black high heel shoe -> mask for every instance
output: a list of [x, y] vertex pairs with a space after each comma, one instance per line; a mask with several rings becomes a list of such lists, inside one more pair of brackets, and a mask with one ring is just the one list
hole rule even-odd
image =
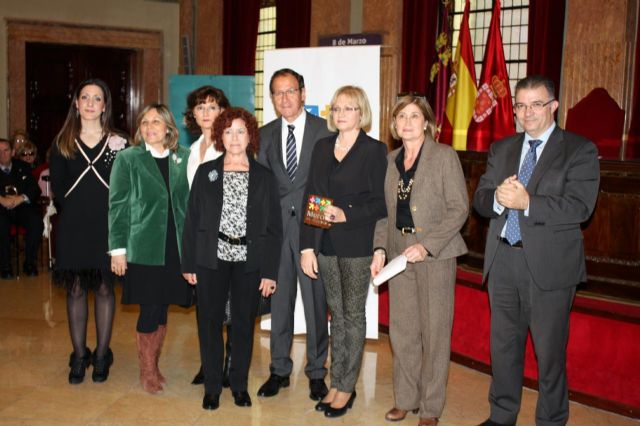
[[205, 394], [202, 405], [203, 409], [210, 410], [215, 410], [220, 407], [219, 406], [219, 400], [220, 394]]
[[346, 404], [340, 408], [336, 408], [329, 406], [325, 410], [325, 414], [324, 412], [325, 417], [333, 418], [342, 416], [346, 414], [347, 410], [352, 408], [354, 401], [356, 397], [356, 392], [354, 390]]
[[204, 377], [203, 368], [201, 365], [200, 368], [198, 372], [193, 379], [191, 383], [191, 384], [195, 385], [199, 385], [204, 383]]
[[104, 357], [97, 357], [97, 353], [94, 351], [92, 355], [92, 363], [94, 367], [93, 369], [92, 378], [93, 382], [99, 383], [108, 380], [110, 366], [113, 364], [113, 355], [112, 351], [109, 347]]
[[85, 375], [86, 370], [91, 363], [91, 352], [89, 348], [85, 348], [85, 355], [79, 358], [76, 357], [74, 352], [71, 353], [69, 362], [69, 366], [71, 369], [69, 373], [68, 380], [70, 384], [78, 384], [83, 382]]
[[325, 402], [319, 401], [315, 406], [315, 411], [324, 412], [329, 408], [331, 403], [329, 402]]

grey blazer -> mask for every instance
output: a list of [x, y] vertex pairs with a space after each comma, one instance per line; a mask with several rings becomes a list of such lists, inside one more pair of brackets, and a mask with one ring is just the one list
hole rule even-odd
[[[529, 216], [525, 217], [523, 212], [519, 212], [524, 255], [535, 283], [543, 290], [552, 290], [576, 285], [586, 279], [586, 272], [582, 232], [579, 226], [589, 218], [594, 208], [598, 193], [600, 172], [596, 145], [584, 138], [555, 126], [538, 161], [527, 187], [530, 197]], [[524, 134], [517, 134], [491, 144], [486, 173], [481, 178], [474, 196], [473, 205], [480, 215], [491, 219], [486, 244], [484, 263], [484, 280], [490, 271], [498, 245], [498, 239], [505, 224], [507, 208], [500, 216], [493, 209], [495, 190], [507, 177], [518, 173], [518, 169]]]
[[[418, 240], [431, 254], [425, 261], [431, 261], [456, 257], [466, 253], [467, 247], [459, 231], [468, 217], [469, 203], [465, 180], [457, 154], [450, 146], [437, 143], [430, 138], [426, 138], [415, 175], [410, 201], [413, 221], [417, 231], [416, 235]], [[399, 232], [396, 228], [397, 190], [400, 175], [394, 161], [401, 150], [397, 149], [389, 153], [385, 184], [385, 195], [388, 217], [377, 221], [374, 239], [374, 247], [385, 247], [389, 260], [398, 255], [407, 247], [394, 246], [398, 238], [390, 238], [391, 234]]]
[[277, 181], [280, 199], [284, 233], [286, 238], [298, 245], [299, 241], [299, 231], [303, 216], [300, 211], [302, 206], [313, 149], [317, 141], [332, 134], [327, 128], [326, 120], [311, 114], [307, 113], [302, 145], [296, 178], [293, 182], [289, 179], [283, 159], [282, 146], [282, 119], [278, 118], [263, 126], [260, 130], [260, 146], [258, 161], [272, 171]]

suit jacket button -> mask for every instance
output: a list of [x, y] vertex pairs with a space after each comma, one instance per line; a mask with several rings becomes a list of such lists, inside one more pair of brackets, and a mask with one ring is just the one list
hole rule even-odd
[[350, 208], [354, 207], [350, 204], [347, 206]]

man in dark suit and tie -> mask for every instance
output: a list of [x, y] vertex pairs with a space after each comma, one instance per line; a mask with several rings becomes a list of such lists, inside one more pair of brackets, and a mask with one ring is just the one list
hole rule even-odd
[[283, 225], [283, 241], [278, 278], [278, 289], [271, 297], [271, 336], [270, 345], [271, 353], [270, 378], [259, 388], [258, 395], [267, 397], [276, 395], [280, 389], [288, 386], [293, 364], [290, 355], [294, 325], [294, 311], [298, 280], [304, 305], [307, 339], [307, 362], [305, 372], [309, 379], [310, 399], [321, 400], [328, 392], [324, 379], [327, 372], [325, 366], [328, 350], [327, 307], [323, 284], [320, 280], [312, 280], [302, 272], [300, 262], [299, 233], [304, 214], [303, 199], [313, 148], [318, 140], [331, 134], [327, 128], [325, 120], [308, 113], [304, 109], [305, 89], [303, 76], [293, 70], [285, 68], [277, 71], [272, 75], [270, 82], [271, 101], [280, 117], [260, 128], [260, 144], [259, 161], [274, 173], [279, 186]]
[[12, 223], [22, 226], [26, 229], [25, 248], [25, 260], [22, 271], [29, 276], [36, 276], [38, 272], [36, 266], [37, 252], [43, 230], [43, 220], [37, 204], [41, 192], [31, 173], [31, 169], [27, 163], [13, 158], [13, 147], [10, 141], [0, 138], [0, 279], [11, 279], [13, 275], [10, 264], [10, 232]]
[[581, 225], [589, 218], [595, 206], [599, 185], [599, 161], [595, 145], [586, 139], [558, 128], [552, 117], [559, 104], [554, 98], [554, 85], [547, 77], [531, 76], [517, 82], [514, 108], [518, 122], [526, 133], [508, 137], [491, 145], [486, 172], [481, 178], [473, 200], [474, 208], [483, 216], [491, 219], [487, 238], [484, 262], [484, 278], [488, 278], [488, 287], [491, 310], [491, 353], [493, 378], [489, 393], [491, 415], [482, 425], [515, 425], [520, 407], [526, 338], [530, 329], [538, 362], [539, 395], [536, 411], [536, 425], [565, 425], [568, 419], [569, 411], [566, 372], [566, 348], [569, 330], [569, 315], [577, 285], [587, 279]]

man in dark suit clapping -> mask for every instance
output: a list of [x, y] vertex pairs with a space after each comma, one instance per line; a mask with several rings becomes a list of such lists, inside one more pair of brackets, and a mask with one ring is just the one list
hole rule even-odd
[[277, 112], [280, 117], [260, 128], [260, 144], [259, 161], [273, 172], [278, 182], [283, 224], [283, 241], [278, 278], [278, 291], [271, 296], [271, 336], [270, 345], [271, 353], [270, 378], [259, 388], [258, 395], [267, 397], [276, 395], [280, 389], [288, 386], [293, 363], [290, 357], [294, 323], [294, 310], [298, 280], [304, 305], [307, 339], [307, 362], [305, 372], [309, 379], [310, 399], [321, 400], [329, 392], [323, 380], [327, 372], [325, 366], [328, 350], [327, 309], [324, 288], [320, 280], [312, 280], [302, 272], [300, 264], [299, 233], [304, 214], [301, 210], [313, 148], [318, 140], [330, 135], [325, 120], [308, 113], [304, 109], [305, 94], [304, 77], [293, 70], [284, 68], [275, 72], [270, 81], [271, 99]]
[[37, 251], [43, 230], [43, 221], [37, 203], [41, 192], [31, 173], [31, 169], [27, 163], [13, 158], [13, 148], [11, 142], [5, 139], [0, 139], [0, 278], [9, 280], [13, 275], [10, 264], [10, 232], [12, 223], [22, 226], [26, 229], [25, 258], [23, 272], [29, 276], [34, 276], [38, 273], [36, 265]]
[[536, 412], [536, 425], [565, 425], [568, 419], [569, 411], [566, 372], [566, 348], [569, 330], [569, 316], [577, 284], [587, 279], [583, 243], [580, 225], [590, 217], [596, 202], [599, 184], [599, 164], [596, 146], [586, 139], [559, 128], [552, 117], [559, 104], [554, 98], [554, 85], [547, 77], [531, 76], [517, 82], [514, 108], [518, 122], [526, 133], [508, 137], [491, 145], [485, 174], [481, 178], [473, 200], [474, 208], [483, 216], [491, 219], [487, 238], [484, 262], [484, 278], [488, 278], [488, 287], [491, 310], [491, 353], [493, 378], [489, 394], [491, 415], [482, 425], [515, 425], [520, 406], [527, 334], [530, 329], [538, 362], [539, 395]]

